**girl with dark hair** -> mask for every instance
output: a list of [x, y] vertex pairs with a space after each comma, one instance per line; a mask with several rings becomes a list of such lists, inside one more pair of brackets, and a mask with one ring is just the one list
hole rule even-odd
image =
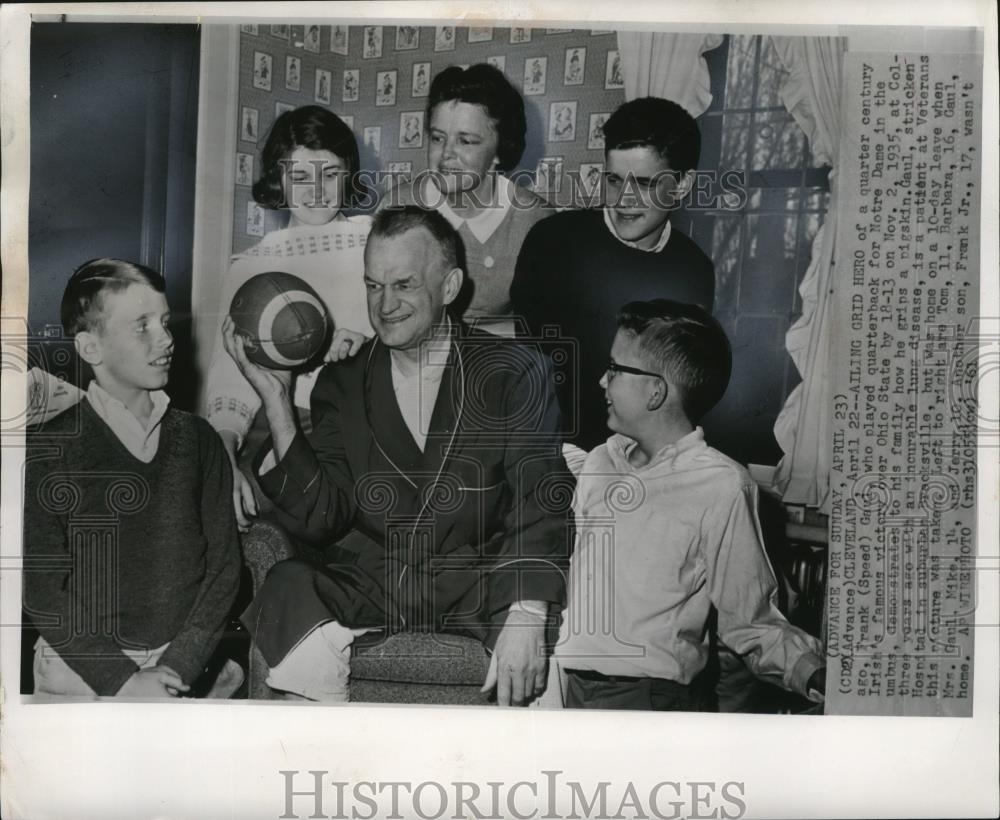
[[428, 171], [390, 192], [384, 204], [415, 204], [440, 211], [458, 231], [464, 243], [467, 286], [455, 305], [465, 319], [495, 333], [513, 335], [509, 290], [518, 253], [528, 229], [550, 212], [546, 201], [525, 188], [517, 186], [506, 176], [517, 167], [525, 146], [526, 123], [523, 100], [501, 71], [485, 62], [463, 69], [453, 65], [433, 77], [425, 117], [428, 136]]
[[[366, 293], [363, 278], [363, 252], [371, 222], [370, 215], [346, 216], [344, 209], [358, 204], [365, 194], [358, 177], [359, 160], [357, 144], [350, 128], [328, 109], [310, 104], [284, 113], [275, 120], [264, 146], [261, 159], [262, 174], [252, 188], [254, 200], [266, 209], [288, 212], [287, 227], [269, 232], [258, 244], [233, 257], [220, 302], [226, 312], [236, 290], [251, 277], [262, 272], [277, 270], [294, 274], [310, 284], [323, 299], [336, 329], [346, 328], [370, 336], [373, 332], [367, 317]], [[260, 496], [238, 465], [240, 451], [260, 407], [260, 399], [224, 349], [220, 328], [206, 381], [205, 416], [222, 438], [234, 472], [233, 500], [239, 525], [244, 531], [257, 511]], [[301, 423], [308, 429], [309, 398], [318, 370], [295, 377], [294, 398]]]

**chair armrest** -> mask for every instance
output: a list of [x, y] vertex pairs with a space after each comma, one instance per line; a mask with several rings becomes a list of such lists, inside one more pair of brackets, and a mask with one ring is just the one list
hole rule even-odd
[[386, 681], [417, 684], [480, 686], [485, 681], [491, 658], [480, 641], [467, 636], [444, 633], [403, 632], [389, 636], [372, 644], [361, 638], [355, 645], [355, 653], [351, 663], [352, 680]]
[[322, 551], [291, 538], [283, 527], [276, 521], [265, 517], [255, 521], [248, 532], [240, 536], [244, 560], [251, 574], [254, 593], [258, 592], [271, 568], [276, 564], [286, 559], [295, 558], [318, 564], [326, 564]]
[[251, 574], [254, 593], [259, 591], [268, 572], [276, 563], [289, 558], [295, 557], [296, 553], [291, 541], [283, 529], [275, 522], [264, 519], [254, 522], [248, 532], [242, 535], [241, 542], [244, 560]]

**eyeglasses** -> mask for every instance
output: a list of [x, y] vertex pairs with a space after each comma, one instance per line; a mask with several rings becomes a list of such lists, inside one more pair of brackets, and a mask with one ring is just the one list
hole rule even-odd
[[654, 377], [663, 380], [664, 378], [661, 374], [624, 365], [619, 364], [611, 360], [608, 364], [606, 368], [605, 374], [609, 382], [613, 379], [616, 374], [621, 373], [636, 375], [641, 375]]

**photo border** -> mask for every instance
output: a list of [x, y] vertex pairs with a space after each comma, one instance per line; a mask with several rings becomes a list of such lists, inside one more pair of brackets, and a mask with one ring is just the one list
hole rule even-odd
[[[854, 718], [553, 712], [467, 708], [226, 704], [26, 704], [8, 684], [3, 717], [4, 817], [15, 804], [37, 817], [43, 804], [56, 816], [80, 816], [80, 809], [106, 817], [137, 814], [129, 799], [160, 816], [276, 817], [284, 807], [283, 771], [325, 771], [329, 780], [392, 782], [405, 778], [422, 781], [471, 781], [537, 782], [550, 770], [586, 784], [587, 795], [598, 782], [634, 783], [647, 791], [658, 782], [741, 781], [749, 816], [991, 816], [997, 809], [997, 626], [986, 626], [976, 643], [975, 718]], [[41, 4], [0, 8], [10, 44], [0, 58], [6, 140], [3, 160], [4, 316], [27, 306], [27, 128], [27, 68], [29, 15], [67, 14], [70, 21], [148, 18], [148, 7]], [[720, 3], [704, 8], [664, 3], [656, 7], [658, 28], [794, 33], [843, 31], [845, 8], [853, 25], [899, 27], [898, 7], [801, 1], [796, 3]], [[996, 15], [986, 4], [959, 0], [947, 6], [913, 0], [906, 7], [907, 24], [938, 27], [986, 24], [983, 129], [982, 272], [997, 271], [997, 190]], [[24, 452], [5, 446], [3, 462], [3, 624], [19, 621], [20, 580], [10, 545], [19, 541], [21, 506], [9, 496], [19, 485]], [[156, 11], [158, 20], [232, 22], [273, 19], [282, 7], [270, 3], [265, 11], [239, 6], [165, 4]], [[979, 453], [979, 533], [994, 537], [998, 512], [987, 501], [997, 489], [996, 449]], [[980, 605], [997, 624], [995, 572], [979, 573]], [[552, 3], [536, 28], [582, 17], [583, 7]], [[19, 639], [7, 639], [0, 656], [5, 683], [17, 679], [16, 668]], [[981, 313], [998, 317], [996, 281], [984, 273]], [[4, 408], [24, 396], [21, 380], [4, 370]], [[412, 5], [406, 12], [428, 26], [441, 21], [441, 7]], [[651, 7], [623, 8], [617, 29], [649, 27], [635, 16]], [[390, 9], [373, 4], [357, 12], [359, 20], [393, 20]], [[607, 10], [594, 4], [589, 25], [608, 26]], [[192, 752], [193, 744], [213, 751], [211, 758]], [[130, 777], [126, 797], [120, 788], [123, 771]], [[356, 11], [336, 8], [338, 20]]]

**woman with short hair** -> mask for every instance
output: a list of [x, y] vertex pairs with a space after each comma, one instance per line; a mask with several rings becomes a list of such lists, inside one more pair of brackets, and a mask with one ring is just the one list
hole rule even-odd
[[509, 290], [519, 250], [530, 227], [553, 211], [545, 200], [506, 176], [515, 169], [525, 148], [526, 121], [522, 97], [499, 69], [484, 63], [465, 68], [450, 66], [432, 79], [426, 112], [428, 170], [390, 191], [380, 207], [412, 203], [440, 211], [459, 232], [464, 244], [467, 284], [456, 306], [465, 320], [498, 334], [514, 335]]

